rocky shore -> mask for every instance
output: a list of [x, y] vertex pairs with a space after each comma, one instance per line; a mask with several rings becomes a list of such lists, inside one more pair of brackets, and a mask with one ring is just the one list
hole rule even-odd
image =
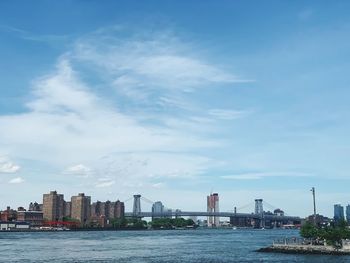
[[329, 246], [304, 245], [274, 245], [267, 247], [258, 249], [257, 252], [274, 253], [296, 254], [315, 254], [334, 255], [350, 255], [350, 250], [346, 249], [334, 249], [333, 247]]

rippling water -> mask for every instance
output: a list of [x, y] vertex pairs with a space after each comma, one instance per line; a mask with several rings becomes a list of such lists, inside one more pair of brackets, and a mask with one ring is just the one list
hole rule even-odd
[[259, 247], [270, 245], [273, 239], [288, 236], [297, 236], [299, 231], [287, 230], [241, 230], [219, 229], [198, 229], [196, 230], [144, 231], [114, 231], [92, 232], [54, 232], [16, 233], [0, 232], [0, 262], [111, 262], [196, 262], [200, 263], [213, 262], [341, 262], [350, 262], [350, 256], [330, 256], [271, 254], [253, 252]]

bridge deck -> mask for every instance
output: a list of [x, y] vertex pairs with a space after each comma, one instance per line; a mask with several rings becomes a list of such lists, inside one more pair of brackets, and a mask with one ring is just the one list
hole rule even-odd
[[259, 219], [264, 218], [265, 220], [288, 221], [301, 221], [301, 218], [296, 216], [285, 216], [269, 215], [263, 214], [265, 215], [257, 214], [242, 213], [224, 212], [197, 212], [189, 211], [191, 212], [183, 211], [178, 211], [176, 212], [153, 213], [151, 212], [142, 212], [137, 214], [129, 213], [125, 213], [126, 218], [127, 217], [131, 217], [135, 216], [140, 217], [165, 217], [188, 216], [196, 216], [200, 217], [201, 216], [205, 217], [209, 216], [226, 217], [248, 218]]

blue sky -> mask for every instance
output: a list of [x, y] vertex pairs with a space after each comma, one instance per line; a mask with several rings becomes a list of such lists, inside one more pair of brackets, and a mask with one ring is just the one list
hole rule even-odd
[[205, 210], [206, 195], [212, 191], [219, 192], [221, 211], [228, 211], [261, 198], [292, 215], [309, 215], [312, 211], [311, 187], [316, 187], [319, 212], [331, 216], [333, 203], [350, 203], [349, 183], [350, 153], [349, 91], [350, 23], [348, 1], [206, 1], [1, 1], [0, 6], [0, 207], [26, 205], [31, 201], [41, 201], [42, 193], [55, 189], [69, 197], [83, 191], [95, 200], [118, 199], [125, 200], [135, 193], [140, 193], [152, 200], [162, 200], [166, 206], [186, 210]]

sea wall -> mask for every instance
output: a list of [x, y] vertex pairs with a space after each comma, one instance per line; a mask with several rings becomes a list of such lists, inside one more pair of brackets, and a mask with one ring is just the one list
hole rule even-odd
[[347, 249], [336, 249], [331, 246], [313, 245], [292, 245], [274, 244], [274, 245], [256, 250], [259, 252], [273, 252], [277, 253], [298, 254], [318, 254], [337, 255], [350, 255], [350, 249], [346, 248]]

